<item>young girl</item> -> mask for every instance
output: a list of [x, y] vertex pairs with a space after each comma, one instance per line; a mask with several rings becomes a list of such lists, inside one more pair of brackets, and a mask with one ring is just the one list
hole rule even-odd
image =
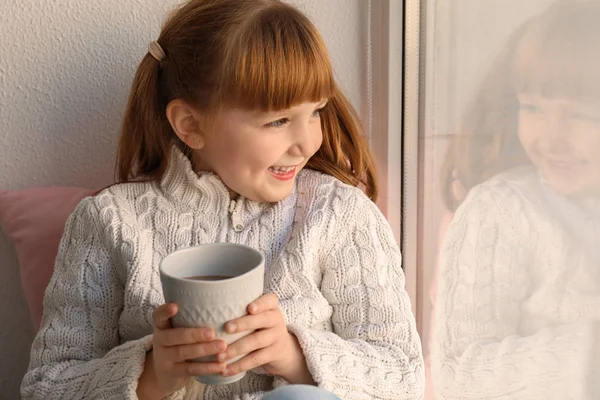
[[[448, 229], [441, 254], [435, 314], [432, 359], [432, 377], [438, 399], [600, 399], [600, 222], [600, 96], [600, 2], [564, 0], [555, 4], [549, 10], [525, 23], [512, 37], [491, 72], [463, 125], [463, 135], [457, 139], [446, 163], [447, 197], [451, 209], [461, 202]], [[469, 192], [464, 202], [453, 189], [453, 174]]]
[[[424, 378], [420, 344], [404, 283], [400, 253], [388, 224], [373, 202], [377, 193], [373, 162], [354, 111], [335, 83], [325, 45], [310, 21], [294, 8], [277, 0], [191, 0], [173, 13], [137, 70], [126, 112], [116, 165], [121, 182], [82, 202], [67, 223], [54, 274], [46, 293], [43, 323], [32, 347], [30, 367], [22, 385], [23, 399], [159, 399], [164, 398], [259, 399], [417, 399], [422, 397]], [[164, 304], [158, 269], [161, 259], [177, 249], [212, 242], [240, 243], [259, 249], [266, 258], [265, 295], [248, 306], [249, 315], [227, 323], [228, 332], [256, 329], [255, 333], [227, 347], [210, 329], [173, 329], [169, 321], [178, 311], [175, 304]], [[199, 387], [192, 377], [210, 374], [234, 375], [248, 370], [245, 378], [231, 385]], [[217, 354], [218, 363], [189, 363], [185, 360]], [[243, 352], [250, 355], [226, 367], [225, 362]]]

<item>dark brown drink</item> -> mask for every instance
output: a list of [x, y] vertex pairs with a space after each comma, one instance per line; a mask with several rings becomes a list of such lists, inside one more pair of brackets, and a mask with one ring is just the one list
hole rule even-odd
[[213, 281], [228, 279], [232, 278], [232, 276], [214, 275], [196, 275], [198, 276], [193, 276], [187, 277], [184, 279], [192, 280]]

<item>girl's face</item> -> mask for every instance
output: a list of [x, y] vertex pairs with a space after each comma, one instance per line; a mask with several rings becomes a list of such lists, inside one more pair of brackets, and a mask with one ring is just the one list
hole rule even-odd
[[520, 103], [519, 118], [519, 139], [530, 160], [540, 171], [549, 184], [557, 191], [568, 196], [584, 197], [600, 195], [600, 102], [586, 103], [561, 99], [547, 98], [537, 95], [522, 94], [517, 97]]
[[308, 161], [320, 148], [322, 141], [320, 110], [325, 106], [326, 100], [316, 103], [303, 103], [286, 110], [275, 112], [264, 112], [235, 109], [223, 110], [209, 128], [205, 126], [204, 146], [197, 151], [200, 161], [197, 169], [215, 172], [232, 191], [254, 201], [261, 202], [277, 202], [288, 196], [293, 189], [295, 178]]

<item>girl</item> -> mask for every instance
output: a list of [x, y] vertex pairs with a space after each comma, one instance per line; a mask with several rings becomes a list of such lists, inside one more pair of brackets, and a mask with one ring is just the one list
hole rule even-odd
[[[597, 49], [600, 45], [600, 5], [598, 1], [564, 0], [555, 4], [549, 10], [525, 23], [512, 37], [491, 72], [463, 125], [463, 135], [457, 139], [446, 163], [447, 197], [450, 208], [460, 204], [448, 229], [440, 259], [439, 291], [436, 302], [432, 357], [433, 381], [438, 399], [600, 399], [600, 253], [597, 245], [600, 238], [600, 60]], [[468, 192], [465, 200], [453, 190], [453, 173]]]
[[[404, 284], [399, 251], [389, 226], [373, 202], [378, 193], [372, 159], [355, 113], [335, 83], [325, 46], [312, 23], [297, 10], [277, 0], [191, 0], [174, 12], [138, 67], [127, 107], [118, 154], [117, 169], [120, 183], [81, 203], [67, 223], [54, 274], [46, 293], [44, 321], [32, 347], [30, 367], [22, 385], [23, 399], [165, 398], [254, 399], [268, 398], [421, 399], [424, 381], [420, 343]], [[266, 257], [265, 295], [248, 306], [249, 315], [227, 323], [227, 331], [257, 329], [254, 333], [228, 347], [208, 329], [173, 329], [169, 321], [178, 311], [174, 304], [165, 304], [157, 270], [161, 259], [177, 249], [214, 241], [240, 243], [259, 249]], [[192, 377], [216, 373], [228, 376], [249, 370], [245, 378], [231, 385], [198, 387]], [[189, 363], [185, 360], [217, 354], [216, 363]], [[227, 367], [224, 362], [242, 353], [251, 354]]]

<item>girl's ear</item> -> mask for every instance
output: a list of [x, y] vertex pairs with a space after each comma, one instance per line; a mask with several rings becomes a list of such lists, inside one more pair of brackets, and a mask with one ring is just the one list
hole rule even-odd
[[203, 148], [205, 144], [204, 132], [202, 131], [201, 116], [196, 110], [187, 103], [179, 99], [175, 99], [168, 104], [166, 110], [166, 115], [172, 128], [180, 140], [195, 151]]

